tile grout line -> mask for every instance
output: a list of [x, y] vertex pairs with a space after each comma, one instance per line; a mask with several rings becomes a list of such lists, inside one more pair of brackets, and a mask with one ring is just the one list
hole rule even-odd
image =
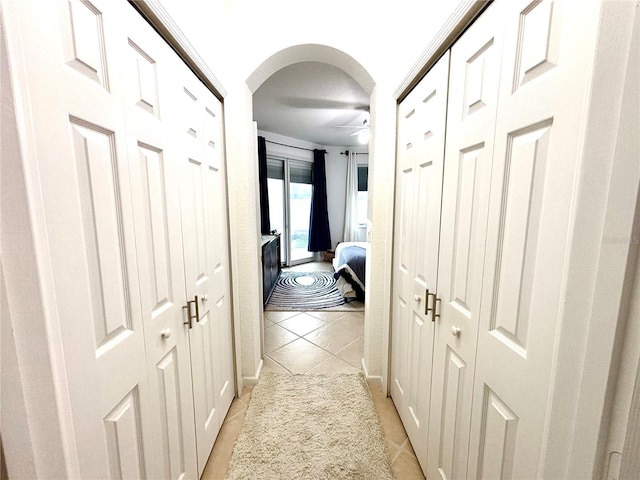
[[335, 357], [344, 362], [355, 368], [359, 368], [357, 367], [351, 363], [334, 354], [331, 354], [331, 356], [317, 364], [312, 367], [304, 372], [305, 375], [315, 368], [327, 362], [333, 358]]
[[394, 456], [391, 462], [392, 466], [400, 454], [403, 450], [405, 445], [409, 439], [407, 436], [400, 447]]
[[290, 370], [278, 362], [274, 359], [267, 353], [265, 353], [265, 356], [269, 358], [269, 360], [270, 360], [280, 367], [287, 371], [288, 373], [293, 374]]
[[[303, 372], [304, 373], [308, 373], [313, 369], [335, 357], [353, 367], [360, 370], [360, 365], [355, 365], [337, 354], [352, 346], [356, 342], [363, 338], [363, 335], [358, 337], [335, 353], [305, 338], [305, 336], [325, 327], [334, 322], [347, 315], [352, 312], [347, 312], [343, 315], [342, 315], [330, 322], [327, 322], [311, 315], [314, 319], [318, 320], [324, 323], [323, 325], [304, 334], [305, 335], [300, 335], [277, 323], [273, 324], [276, 325], [298, 337], [270, 351], [265, 353], [273, 362], [293, 375], [292, 371], [273, 359], [270, 354], [300, 339], [302, 339], [308, 342], [312, 345], [330, 354], [330, 357], [323, 360]], [[304, 312], [301, 312], [284, 319], [280, 321], [283, 322], [294, 318]]]
[[230, 417], [224, 419], [223, 424], [223, 425], [229, 422], [236, 417], [241, 414], [246, 414], [246, 412], [248, 407], [246, 404], [245, 407], [243, 410], [237, 412]]
[[[321, 346], [316, 344], [309, 340], [303, 337], [298, 336], [298, 338], [280, 346], [277, 348], [268, 352], [264, 354], [268, 356], [273, 360], [270, 356], [270, 353], [272, 353], [300, 339], [304, 340], [308, 342], [312, 345], [328, 353], [332, 356], [335, 356], [344, 361], [357, 368], [358, 366], [338, 356], [337, 353], [341, 352], [362, 338], [363, 336], [358, 337], [358, 338], [346, 346], [334, 353]], [[323, 360], [322, 363], [327, 360]]]

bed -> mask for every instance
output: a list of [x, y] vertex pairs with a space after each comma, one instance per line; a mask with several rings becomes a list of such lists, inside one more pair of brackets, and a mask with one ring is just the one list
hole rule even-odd
[[335, 271], [334, 276], [337, 281], [337, 285], [338, 289], [344, 298], [349, 301], [356, 299], [360, 301], [364, 301], [365, 291], [365, 273], [366, 257], [368, 250], [368, 242], [343, 242], [338, 244], [335, 250], [335, 256], [333, 260], [333, 266]]

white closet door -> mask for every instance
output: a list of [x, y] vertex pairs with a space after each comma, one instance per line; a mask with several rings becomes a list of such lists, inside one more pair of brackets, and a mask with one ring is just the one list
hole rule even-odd
[[396, 178], [396, 202], [394, 244], [394, 260], [391, 335], [392, 339], [391, 378], [391, 395], [404, 424], [409, 423], [406, 414], [408, 407], [405, 393], [408, 389], [409, 379], [409, 360], [407, 346], [412, 318], [411, 296], [413, 289], [411, 271], [413, 260], [413, 248], [414, 170], [414, 153], [410, 147], [413, 137], [411, 129], [407, 128], [407, 122], [413, 109], [406, 101], [399, 106], [398, 113], [397, 167]]
[[124, 98], [132, 173], [132, 190], [134, 198], [140, 279], [149, 381], [153, 405], [154, 447], [159, 461], [153, 463], [157, 473], [153, 478], [177, 479], [198, 477], [197, 467], [188, 326], [183, 308], [186, 296], [182, 240], [179, 181], [181, 164], [180, 150], [174, 139], [179, 133], [173, 129], [171, 103], [167, 98], [175, 91], [177, 83], [173, 78], [180, 61], [169, 47], [132, 8], [126, 19], [128, 33], [122, 56], [127, 87]]
[[46, 257], [41, 266], [43, 278], [51, 277], [55, 286], [55, 311], [48, 312], [52, 324], [60, 324], [66, 364], [67, 391], [71, 402], [79, 471], [82, 478], [146, 478], [156, 471], [146, 459], [152, 458], [152, 426], [147, 414], [150, 410], [142, 315], [139, 293], [130, 179], [130, 170], [121, 98], [126, 88], [119, 75], [121, 48], [124, 38], [121, 20], [123, 3], [99, 0], [72, 0], [67, 2], [4, 2], [3, 14], [11, 47], [12, 70], [18, 80], [15, 86], [25, 120], [22, 134], [24, 162], [29, 172], [38, 171], [39, 185], [35, 187], [43, 203], [30, 206], [37, 224], [42, 220], [47, 224], [38, 250]]
[[440, 317], [436, 318], [429, 437], [428, 467], [427, 476], [431, 479], [465, 479], [467, 472], [467, 460], [477, 336], [480, 307], [488, 204], [489, 198], [502, 41], [499, 33], [502, 22], [502, 3], [493, 3], [452, 47], [450, 75], [439, 266], [438, 275], [438, 295], [442, 304], [437, 306]]
[[[204, 197], [203, 211], [205, 222], [209, 268], [211, 275], [211, 284], [208, 296], [202, 297], [204, 307], [198, 327], [202, 328], [202, 334], [211, 339], [211, 344], [203, 343], [210, 351], [205, 355], [213, 360], [213, 385], [214, 405], [218, 415], [215, 427], [214, 442], [216, 437], [235, 394], [233, 372], [232, 329], [229, 269], [229, 247], [226, 193], [226, 175], [224, 167], [223, 144], [222, 104], [210, 91], [205, 89], [202, 94], [204, 159], [205, 170], [203, 171]], [[204, 468], [205, 460], [199, 463], [200, 474]], [[213, 443], [206, 452], [208, 458]], [[195, 327], [192, 336], [197, 333]]]
[[228, 261], [226, 237], [226, 203], [224, 199], [224, 179], [222, 165], [221, 112], [220, 102], [183, 66], [174, 72], [179, 82], [174, 98], [178, 106], [176, 119], [181, 139], [181, 207], [187, 298], [195, 301], [191, 311], [199, 317], [192, 322], [190, 340], [198, 465], [199, 474], [203, 470], [233, 395], [232, 373], [221, 376], [220, 365], [216, 365], [220, 356], [227, 366], [232, 364], [225, 356], [231, 349], [228, 286]]
[[491, 194], [482, 308], [478, 350], [469, 474], [475, 478], [543, 478], [544, 437], [548, 422], [555, 339], [558, 321], [574, 179], [579, 152], [580, 118], [575, 117], [584, 104], [588, 66], [592, 60], [580, 46], [584, 26], [596, 22], [587, 15], [576, 15], [574, 2], [520, 0], [509, 2], [505, 20], [506, 28], [496, 131], [496, 150]]
[[430, 292], [435, 294], [439, 237], [442, 178], [444, 148], [449, 56], [448, 52], [444, 56], [401, 104], [399, 110], [398, 177], [402, 179], [398, 189], [399, 198], [397, 216], [401, 220], [396, 233], [402, 239], [396, 253], [396, 274], [399, 288], [394, 295], [394, 361], [392, 365], [392, 395], [420, 463], [426, 469], [432, 353], [434, 328], [429, 309]]
[[211, 212], [207, 217], [207, 226], [212, 243], [211, 248], [213, 271], [213, 295], [209, 300], [212, 319], [212, 329], [214, 340], [214, 389], [217, 407], [220, 411], [219, 429], [234, 398], [234, 376], [233, 343], [230, 289], [230, 273], [229, 226], [224, 155], [223, 110], [221, 102], [215, 98], [210, 91], [206, 91], [204, 102], [205, 106], [204, 125], [205, 149], [205, 161], [207, 165], [207, 197]]

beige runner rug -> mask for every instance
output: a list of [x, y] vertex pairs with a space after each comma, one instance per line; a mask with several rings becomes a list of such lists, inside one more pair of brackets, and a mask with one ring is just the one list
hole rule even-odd
[[367, 480], [384, 480], [393, 478], [387, 448], [366, 380], [362, 374], [292, 375], [264, 372], [253, 390], [245, 420], [236, 443], [226, 478], [230, 480], [258, 479], [271, 480], [287, 479], [324, 480], [356, 479]]

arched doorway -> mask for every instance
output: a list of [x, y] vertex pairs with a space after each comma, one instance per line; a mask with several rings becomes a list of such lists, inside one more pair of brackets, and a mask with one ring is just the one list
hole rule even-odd
[[[253, 111], [259, 134], [266, 137], [267, 159], [272, 163], [284, 160], [284, 166], [296, 161], [285, 158], [310, 156], [312, 147], [326, 149], [328, 197], [335, 201], [339, 195], [345, 196], [347, 156], [336, 147], [347, 151], [358, 143], [356, 139], [333, 125], [355, 123], [345, 118], [360, 120], [363, 113], [369, 123], [369, 103], [374, 84], [371, 77], [362, 66], [351, 57], [338, 50], [321, 45], [298, 45], [278, 52], [261, 64], [248, 79], [247, 84], [252, 94]], [[363, 303], [355, 301], [348, 304], [315, 311], [310, 307], [298, 311], [281, 312], [267, 311], [261, 324], [261, 342], [264, 368], [279, 370], [283, 367], [294, 373], [326, 371], [357, 371], [362, 369], [364, 322], [364, 313], [354, 305]], [[277, 210], [283, 205], [271, 205], [283, 195], [273, 195], [272, 188], [279, 182], [285, 184], [284, 207], [286, 221], [273, 226], [283, 235], [278, 236], [284, 254], [283, 261], [289, 267], [296, 259], [294, 245], [290, 238], [298, 231], [293, 231], [297, 199], [289, 198], [289, 175], [284, 175], [280, 181], [277, 175], [268, 179], [269, 200], [266, 215], [272, 219], [282, 217]], [[346, 238], [342, 236], [345, 202], [330, 209], [332, 248]], [[333, 279], [331, 263], [324, 262], [306, 266], [317, 272], [312, 275]], [[307, 262], [321, 259], [303, 251]], [[264, 299], [268, 297], [271, 290], [263, 284]], [[308, 357], [308, 362], [300, 363], [296, 357]], [[297, 142], [300, 140], [310, 141], [314, 145]], [[283, 276], [292, 275], [288, 270]], [[332, 355], [325, 358], [327, 351]]]
[[[250, 279], [260, 267], [259, 253], [253, 238], [243, 238], [249, 229], [259, 230], [255, 217], [245, 218], [248, 213], [256, 211], [257, 198], [253, 189], [257, 187], [257, 167], [254, 163], [255, 149], [248, 142], [256, 128], [251, 129], [252, 94], [267, 78], [280, 69], [298, 62], [323, 62], [341, 69], [355, 79], [370, 96], [372, 130], [370, 164], [370, 188], [376, 188], [371, 218], [374, 225], [370, 233], [374, 259], [366, 275], [371, 279], [375, 294], [368, 296], [365, 329], [364, 360], [370, 362], [364, 367], [368, 378], [386, 388], [389, 310], [388, 289], [390, 271], [392, 210], [387, 207], [393, 203], [392, 182], [387, 181], [394, 176], [393, 159], [395, 147], [395, 102], [391, 85], [378, 86], [371, 75], [357, 60], [340, 50], [325, 45], [305, 44], [286, 48], [275, 53], [262, 62], [246, 76], [242, 87], [232, 88], [225, 100], [226, 111], [233, 114], [235, 118], [227, 117], [231, 124], [227, 141], [233, 150], [228, 150], [230, 176], [244, 180], [245, 185], [237, 185], [237, 192], [231, 196], [232, 210], [243, 210], [243, 215], [232, 228], [237, 231], [235, 242], [237, 246], [235, 269], [237, 278]], [[257, 300], [260, 295], [258, 280], [248, 286], [236, 284], [233, 289], [238, 293], [234, 306], [240, 312], [236, 326], [239, 349], [238, 359], [241, 366], [240, 380], [250, 384], [257, 380], [261, 366], [261, 305]], [[376, 165], [376, 155], [386, 160]], [[247, 258], [248, 251], [253, 258]]]
[[[320, 62], [298, 62], [280, 69], [265, 81], [253, 95], [253, 118], [257, 123], [260, 146], [259, 162], [261, 199], [262, 258], [264, 313], [263, 369], [281, 372], [283, 368], [292, 373], [356, 373], [362, 369], [364, 325], [364, 306], [361, 287], [365, 282], [367, 203], [366, 181], [368, 154], [368, 144], [357, 139], [364, 120], [368, 126], [370, 97], [352, 77], [339, 68]], [[323, 229], [322, 244], [310, 229], [311, 197], [315, 197], [318, 177], [327, 194], [317, 198], [326, 218], [314, 227]], [[352, 254], [348, 272], [339, 255], [345, 248]], [[361, 174], [362, 180], [354, 185], [355, 173]], [[280, 259], [272, 253], [276, 248], [280, 246]], [[278, 260], [282, 265], [282, 272], [278, 275]], [[334, 279], [334, 271], [342, 275]]]

